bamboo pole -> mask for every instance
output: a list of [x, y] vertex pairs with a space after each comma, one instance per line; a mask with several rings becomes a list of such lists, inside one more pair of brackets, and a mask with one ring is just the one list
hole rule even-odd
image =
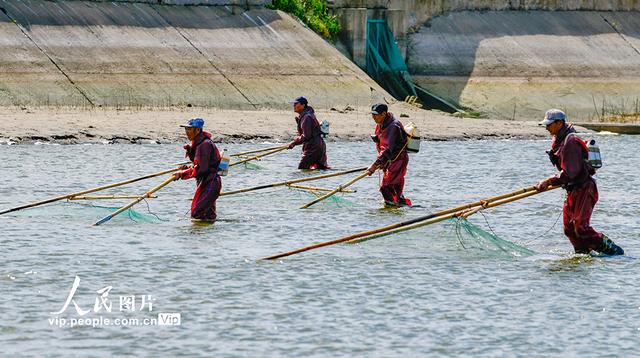
[[358, 168], [332, 173], [325, 174], [314, 176], [301, 178], [285, 181], [268, 184], [226, 192], [220, 194], [220, 196], [225, 196], [248, 192], [258, 190], [280, 186], [284, 186], [301, 182], [317, 180], [326, 178], [348, 174], [361, 171], [368, 167], [364, 167], [362, 168]]
[[285, 146], [278, 146], [267, 148], [254, 150], [248, 151], [232, 154], [229, 156], [243, 156], [247, 154], [250, 154], [262, 152], [269, 151], [281, 148], [285, 148], [284, 149], [288, 148], [288, 145], [283, 145]]
[[[333, 190], [333, 189], [328, 188], [324, 188], [308, 186], [289, 184], [291, 185], [286, 185], [290, 188], [306, 190], [313, 191], [322, 191], [329, 192]], [[346, 193], [355, 193], [356, 191], [357, 190], [344, 189], [340, 191]]]
[[[134, 199], [140, 197], [135, 195], [124, 196], [110, 195], [107, 195], [103, 196], [77, 196], [69, 198], [68, 200], [74, 201], [79, 200], [102, 200], [121, 199]], [[151, 196], [148, 198], [157, 198], [157, 196]]]
[[340, 185], [333, 190], [323, 196], [319, 197], [308, 203], [300, 207], [300, 209], [304, 209], [309, 207], [323, 200], [324, 200], [338, 192], [341, 191], [351, 185], [369, 175], [368, 171], [365, 171], [359, 175], [348, 182]]
[[250, 161], [259, 159], [266, 156], [271, 155], [289, 148], [286, 145], [285, 147], [281, 147], [277, 149], [272, 150], [262, 154], [257, 155], [247, 158], [241, 160], [230, 164], [229, 167], [244, 163]]
[[[461, 217], [466, 218], [482, 210], [505, 204], [514, 201], [518, 200], [540, 193], [540, 192], [534, 190], [501, 200], [490, 201], [485, 205], [441, 216], [436, 218], [413, 224], [371, 235], [347, 241], [348, 244], [354, 244], [390, 235], [396, 233], [406, 231], [435, 223], [455, 217]], [[546, 191], [558, 188], [558, 186], [554, 186], [544, 190]]]
[[469, 212], [474, 211], [479, 209], [468, 209], [465, 211], [451, 213], [433, 218], [423, 221], [391, 230], [385, 231], [362, 237], [361, 237], [346, 241], [345, 243], [350, 244], [354, 244], [390, 235], [396, 233], [406, 231], [420, 227], [436, 223], [455, 217], [463, 217]]
[[[539, 192], [533, 186], [521, 189], [513, 192], [492, 197], [463, 205], [453, 208], [444, 210], [402, 222], [392, 224], [374, 229], [353, 234], [329, 241], [319, 243], [291, 251], [262, 258], [261, 260], [272, 260], [319, 248], [353, 240], [359, 238], [376, 234], [402, 227], [452, 214], [451, 217], [464, 211], [478, 206], [485, 207], [492, 202], [513, 197], [533, 191], [532, 195]], [[548, 187], [545, 191], [550, 190]]]
[[110, 220], [114, 217], [128, 209], [146, 198], [149, 198], [155, 192], [159, 190], [177, 179], [172, 176], [163, 182], [145, 193], [141, 196], [138, 197], [134, 200], [128, 204], [122, 207], [111, 214], [97, 221], [93, 226], [97, 226], [102, 224]]
[[482, 209], [483, 209], [482, 205], [471, 210], [466, 211], [463, 215], [460, 216], [465, 219], [466, 219], [470, 216], [476, 213]]
[[74, 197], [99, 191], [132, 183], [146, 179], [151, 178], [170, 173], [180, 170], [179, 168], [175, 168], [151, 174], [146, 175], [139, 177], [123, 181], [102, 186], [90, 189], [84, 190], [79, 192], [67, 194], [52, 198], [28, 204], [13, 208], [0, 212], [0, 216], [1, 215], [11, 212], [33, 207], [71, 198]]

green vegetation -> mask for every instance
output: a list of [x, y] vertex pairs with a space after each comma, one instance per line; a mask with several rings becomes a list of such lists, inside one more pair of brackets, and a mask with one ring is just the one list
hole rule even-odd
[[[640, 98], [636, 98], [635, 100], [631, 100], [624, 98], [620, 99], [619, 103], [615, 103], [604, 98], [603, 98], [601, 107], [597, 108], [595, 96], [593, 100], [595, 112], [595, 119], [600, 122], [627, 123], [635, 123], [640, 122]], [[594, 121], [594, 116], [589, 116], [589, 121]]]
[[640, 112], [636, 112], [634, 113], [623, 113], [610, 115], [602, 117], [600, 117], [600, 122], [604, 122], [625, 123], [635, 123], [640, 122]]
[[270, 8], [284, 11], [293, 15], [300, 19], [311, 29], [325, 38], [334, 41], [340, 30], [340, 26], [335, 15], [329, 14], [327, 8], [325, 0], [273, 0], [272, 4]]

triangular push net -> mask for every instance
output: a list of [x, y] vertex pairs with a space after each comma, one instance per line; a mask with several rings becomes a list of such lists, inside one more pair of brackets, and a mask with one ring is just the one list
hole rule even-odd
[[460, 217], [451, 220], [455, 226], [456, 234], [460, 244], [463, 248], [485, 252], [491, 252], [495, 254], [505, 254], [508, 256], [522, 257], [535, 255], [536, 252], [507, 240], [501, 239], [497, 235], [490, 233]]

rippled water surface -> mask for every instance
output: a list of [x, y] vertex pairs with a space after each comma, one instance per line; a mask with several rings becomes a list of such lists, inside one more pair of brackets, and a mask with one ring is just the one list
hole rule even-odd
[[[560, 189], [472, 215], [468, 221], [536, 254], [517, 255], [474, 243], [469, 235], [458, 235], [454, 222], [445, 222], [355, 245], [335, 245], [272, 262], [256, 261], [261, 257], [415, 217], [527, 186], [554, 172], [544, 152], [550, 141], [508, 141], [423, 142], [422, 152], [412, 156], [405, 191], [419, 208], [381, 211], [377, 174], [353, 185], [358, 191], [301, 211], [297, 208], [315, 197], [309, 193], [282, 187], [218, 199], [219, 221], [211, 226], [194, 225], [187, 215], [195, 183], [190, 181], [175, 182], [158, 192], [158, 197], [136, 205], [136, 215], [123, 215], [98, 228], [89, 225], [126, 202], [61, 202], [0, 216], [0, 280], [2, 289], [0, 335], [3, 355], [64, 356], [74, 355], [197, 356], [288, 356], [493, 355], [549, 355], [626, 356], [640, 348], [640, 291], [638, 281], [640, 170], [638, 166], [639, 137], [599, 136], [605, 164], [597, 176], [601, 196], [591, 222], [626, 249], [627, 256], [619, 258], [575, 257], [558, 221], [564, 195]], [[183, 159], [179, 145], [51, 145], [5, 146], [0, 146], [0, 210], [25, 203], [160, 171]], [[233, 168], [224, 181], [225, 191], [303, 176], [296, 170], [298, 149], [262, 160], [257, 168]], [[157, 318], [157, 313], [181, 313], [180, 326], [90, 326], [58, 327], [51, 319]], [[338, 170], [368, 165], [375, 156], [372, 143], [328, 143], [330, 164]], [[140, 194], [164, 180], [158, 177], [107, 193]], [[223, 145], [233, 152], [274, 145], [266, 142]], [[120, 311], [120, 298], [135, 295], [136, 312]], [[60, 315], [50, 314], [62, 309], [77, 275], [81, 280], [71, 303]], [[107, 286], [111, 312], [102, 304], [94, 306], [99, 291]], [[334, 187], [356, 174], [312, 183], [317, 186]], [[152, 299], [152, 309], [138, 310], [142, 296]], [[82, 316], [76, 312], [73, 302], [88, 313]]]

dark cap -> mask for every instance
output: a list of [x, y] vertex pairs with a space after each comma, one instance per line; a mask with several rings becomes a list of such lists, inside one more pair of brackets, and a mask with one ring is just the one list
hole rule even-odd
[[374, 104], [371, 108], [371, 114], [375, 114], [377, 115], [388, 111], [388, 107], [386, 104], [378, 103], [379, 104]]
[[184, 125], [180, 125], [180, 127], [189, 128], [198, 128], [202, 129], [204, 125], [204, 120], [201, 118], [193, 118], [188, 120], [187, 124]]
[[289, 102], [293, 104], [300, 103], [304, 105], [307, 105], [308, 103], [307, 99], [305, 97], [301, 96], [298, 96], [300, 97], [296, 97], [293, 101]]

